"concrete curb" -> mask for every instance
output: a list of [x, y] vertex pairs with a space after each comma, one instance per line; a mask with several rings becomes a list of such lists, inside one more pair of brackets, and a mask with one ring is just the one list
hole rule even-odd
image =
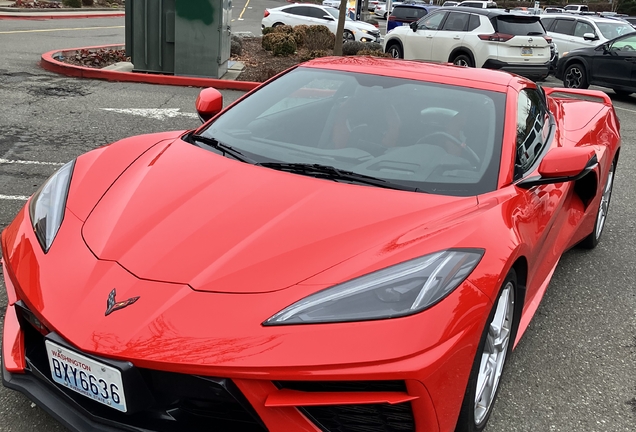
[[69, 64], [58, 61], [55, 57], [62, 55], [67, 55], [75, 51], [83, 49], [123, 48], [123, 45], [106, 45], [99, 46], [76, 48], [64, 50], [55, 50], [42, 54], [41, 59], [40, 66], [49, 71], [68, 76], [74, 77], [123, 82], [133, 82], [166, 85], [200, 87], [212, 87], [218, 89], [249, 91], [263, 84], [258, 82], [238, 81], [196, 77], [190, 77], [133, 72], [125, 72], [91, 68]]
[[48, 19], [97, 18], [120, 17], [124, 17], [126, 12], [122, 9], [104, 8], [94, 8], [88, 9], [84, 8], [36, 9], [0, 7], [0, 20], [39, 20]]

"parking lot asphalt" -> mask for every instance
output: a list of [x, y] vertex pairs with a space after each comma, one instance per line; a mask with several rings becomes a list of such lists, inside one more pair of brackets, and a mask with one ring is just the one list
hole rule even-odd
[[[621, 98], [612, 95], [621, 124], [623, 143], [607, 225], [600, 246], [593, 251], [572, 250], [563, 256], [537, 314], [510, 360], [487, 432], [633, 432], [636, 427], [636, 291], [631, 270], [636, 267], [635, 243], [636, 162], [636, 96]], [[61, 164], [95, 147], [132, 135], [161, 131], [195, 128], [199, 123], [195, 116], [194, 101], [200, 89], [73, 79], [48, 73], [38, 67], [39, 55], [47, 50], [123, 42], [123, 18], [24, 22], [0, 22], [0, 230], [5, 227], [24, 204], [26, 198]], [[0, 432], [64, 431], [58, 423], [20, 394], [0, 387]], [[244, 10], [242, 17], [233, 28], [258, 30], [265, 4], [282, 5], [282, 1], [242, 0], [234, 3], [233, 20]], [[0, 288], [0, 319], [4, 316], [6, 297], [3, 284]], [[222, 91], [226, 104], [243, 94], [235, 91]], [[559, 82], [551, 78], [544, 85], [559, 86]]]

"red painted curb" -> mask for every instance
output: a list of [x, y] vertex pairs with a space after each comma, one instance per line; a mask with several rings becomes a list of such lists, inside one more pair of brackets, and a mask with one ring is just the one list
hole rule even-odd
[[77, 50], [86, 49], [96, 49], [118, 47], [122, 47], [122, 45], [106, 45], [90, 47], [78, 48], [63, 50], [55, 50], [42, 54], [41, 59], [40, 66], [46, 70], [68, 76], [75, 77], [95, 79], [101, 79], [111, 81], [144, 83], [166, 85], [201, 87], [213, 87], [219, 89], [226, 89], [246, 91], [252, 90], [263, 83], [256, 82], [225, 80], [208, 78], [167, 75], [133, 72], [124, 72], [91, 68], [64, 63], [55, 59], [54, 56], [59, 55], [66, 55]]
[[61, 19], [71, 19], [75, 18], [79, 19], [84, 18], [103, 18], [120, 17], [124, 17], [126, 13], [110, 14], [99, 14], [97, 13], [93, 14], [71, 15], [62, 15], [58, 14], [50, 15], [30, 15], [26, 16], [14, 15], [4, 15], [0, 12], [0, 20], [38, 20]]

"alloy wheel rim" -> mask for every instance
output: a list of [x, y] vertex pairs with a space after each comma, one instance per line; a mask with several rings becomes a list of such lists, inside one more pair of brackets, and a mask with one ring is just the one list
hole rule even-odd
[[607, 179], [605, 188], [601, 197], [597, 219], [596, 230], [595, 235], [597, 239], [600, 238], [608, 212], [608, 209], [611, 196], [614, 173], [614, 164], [612, 164], [609, 171]]
[[489, 325], [488, 332], [481, 357], [475, 395], [474, 414], [474, 420], [477, 425], [481, 424], [487, 416], [495, 397], [499, 384], [509, 345], [514, 311], [514, 284], [509, 281], [504, 287], [498, 300], [495, 313]]
[[389, 51], [392, 57], [395, 58], [399, 58], [399, 52], [395, 47], [391, 47]]
[[580, 88], [582, 81], [582, 73], [579, 68], [575, 67], [576, 68], [571, 68], [566, 76], [566, 87], [571, 88]]
[[458, 66], [468, 67], [468, 62], [466, 60], [462, 59], [457, 59], [454, 64]]

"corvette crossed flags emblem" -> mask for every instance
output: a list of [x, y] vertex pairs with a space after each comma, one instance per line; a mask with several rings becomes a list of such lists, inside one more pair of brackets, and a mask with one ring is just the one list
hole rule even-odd
[[124, 308], [136, 302], [140, 298], [139, 296], [130, 298], [124, 301], [116, 302], [116, 289], [113, 289], [110, 293], [108, 297], [107, 304], [107, 308], [105, 312], [105, 316], [107, 316], [113, 312]]

